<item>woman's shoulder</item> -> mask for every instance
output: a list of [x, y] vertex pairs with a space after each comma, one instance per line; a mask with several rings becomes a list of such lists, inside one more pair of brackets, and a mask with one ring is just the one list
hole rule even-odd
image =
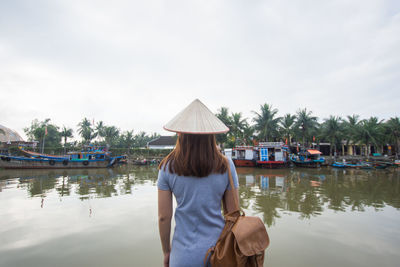
[[226, 157], [228, 161], [228, 165], [229, 164], [231, 169], [234, 169], [235, 167], [234, 163], [232, 159], [233, 158], [227, 157]]

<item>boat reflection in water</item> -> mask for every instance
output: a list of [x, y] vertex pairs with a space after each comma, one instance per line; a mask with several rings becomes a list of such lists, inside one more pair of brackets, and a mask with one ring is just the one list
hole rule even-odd
[[280, 218], [283, 211], [298, 214], [300, 219], [309, 219], [314, 216], [321, 215], [323, 211], [330, 210], [345, 212], [349, 209], [355, 211], [364, 211], [366, 207], [373, 207], [378, 210], [388, 205], [400, 209], [400, 176], [398, 171], [366, 173], [361, 170], [335, 170], [331, 169], [309, 170], [300, 169], [284, 170], [255, 170], [252, 175], [249, 168], [237, 168], [238, 176], [239, 176], [241, 203], [244, 210], [256, 211], [268, 226], [274, 225], [276, 218]]
[[[127, 168], [122, 166], [111, 169], [73, 169], [35, 170], [4, 170], [0, 172], [0, 191], [13, 183], [17, 183], [20, 189], [26, 189], [30, 197], [35, 197], [39, 196], [45, 198], [47, 194], [51, 194], [55, 191], [62, 197], [74, 195], [78, 195], [80, 199], [88, 199], [89, 197], [104, 198], [127, 194], [131, 194], [134, 185], [149, 183], [155, 184], [158, 170], [154, 167], [137, 167], [133, 173]], [[140, 175], [136, 174], [140, 171]], [[9, 182], [5, 183], [6, 179]]]

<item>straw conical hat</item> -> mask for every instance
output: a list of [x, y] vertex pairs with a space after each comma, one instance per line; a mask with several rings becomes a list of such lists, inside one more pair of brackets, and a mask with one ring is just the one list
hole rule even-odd
[[229, 128], [210, 111], [200, 100], [196, 99], [192, 103], [179, 113], [170, 121], [164, 126], [164, 129], [169, 131], [181, 133], [194, 134], [215, 134], [228, 132]]

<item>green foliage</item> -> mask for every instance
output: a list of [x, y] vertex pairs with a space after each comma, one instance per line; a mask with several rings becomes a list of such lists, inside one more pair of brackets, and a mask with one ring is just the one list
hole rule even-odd
[[358, 139], [360, 144], [366, 145], [367, 149], [367, 155], [371, 154], [370, 148], [371, 144], [377, 147], [383, 145], [384, 143], [384, 129], [383, 120], [379, 121], [377, 117], [370, 117], [369, 119], [365, 119], [360, 122], [360, 126], [356, 135], [357, 141]]
[[92, 123], [86, 118], [84, 118], [78, 125], [78, 132], [81, 136], [83, 138], [83, 142], [85, 145], [89, 145], [92, 140], [97, 136], [97, 133], [92, 126]]
[[343, 123], [343, 127], [344, 137], [348, 145], [351, 141], [351, 143], [355, 143], [357, 139], [358, 134], [360, 130], [360, 124], [359, 115], [350, 115], [352, 116], [347, 116], [347, 120], [344, 120]]
[[[221, 107], [216, 115], [231, 131], [231, 119], [229, 115], [229, 109], [225, 107]], [[219, 134], [216, 136], [216, 140], [218, 144], [222, 144], [222, 145], [228, 142], [228, 133], [223, 134]]]
[[[332, 144], [330, 152], [337, 149], [342, 141], [353, 144], [364, 145], [367, 149], [366, 154], [370, 154], [371, 145], [380, 150], [384, 144], [394, 144], [396, 153], [400, 153], [400, 117], [393, 117], [385, 122], [375, 117], [363, 120], [357, 115], [347, 116], [344, 120], [339, 117], [331, 116], [320, 125], [317, 117], [313, 116], [311, 111], [305, 109], [299, 109], [295, 115], [286, 114], [282, 117], [277, 117], [278, 111], [268, 104], [262, 104], [259, 112], [253, 112], [254, 116], [251, 120], [255, 123], [250, 125], [241, 112], [230, 113], [228, 108], [222, 106], [216, 115], [230, 130], [228, 133], [216, 135], [217, 142], [224, 147], [233, 147], [239, 145], [252, 145], [254, 141], [288, 141], [289, 146], [293, 141], [298, 142], [307, 147], [315, 136], [317, 144], [320, 141], [326, 141]], [[29, 127], [23, 129], [30, 140], [39, 141], [40, 148], [47, 127], [47, 134], [45, 138], [45, 153], [63, 153], [70, 150], [78, 149], [83, 145], [94, 144], [92, 145], [108, 146], [120, 154], [125, 153], [142, 155], [152, 153], [144, 149], [149, 141], [156, 139], [161, 135], [155, 133], [149, 134], [143, 131], [134, 134], [133, 130], [121, 132], [116, 126], [106, 125], [101, 121], [94, 125], [86, 117], [78, 125], [78, 133], [81, 140], [67, 141], [74, 137], [72, 129], [64, 126], [59, 131], [59, 127], [51, 123], [49, 118], [42, 121], [34, 119]], [[64, 148], [60, 145], [63, 138]]]
[[294, 135], [295, 131], [294, 127], [295, 125], [296, 116], [295, 115], [287, 114], [280, 120], [279, 128], [279, 132], [281, 136], [283, 139], [288, 141], [288, 145], [292, 144], [291, 143], [291, 140]]
[[400, 153], [400, 118], [398, 117], [392, 117], [394, 118], [390, 118], [384, 125], [385, 131], [386, 142], [393, 144], [396, 146], [396, 153]]
[[[50, 123], [50, 119], [45, 119], [44, 121], [40, 121], [36, 119], [34, 120], [33, 120], [30, 127], [28, 127], [24, 128], [24, 131], [30, 141], [39, 141], [40, 148], [42, 145], [44, 139], [45, 148], [48, 147], [61, 147], [61, 134], [59, 131], [59, 127], [55, 125]], [[46, 128], [47, 130], [47, 135], [46, 132]]]
[[302, 141], [302, 145], [306, 147], [308, 147], [309, 142], [311, 141], [313, 136], [315, 136], [317, 130], [319, 125], [317, 117], [313, 116], [312, 115], [312, 111], [308, 111], [305, 107], [304, 109], [300, 109], [297, 111], [296, 118], [297, 116], [296, 125], [296, 132]]
[[255, 123], [254, 127], [257, 133], [259, 141], [272, 141], [279, 137], [278, 128], [278, 124], [282, 118], [276, 116], [279, 111], [271, 106], [273, 105], [265, 104], [260, 106], [260, 113], [253, 111], [256, 116], [252, 119]]
[[322, 125], [321, 130], [321, 136], [324, 140], [328, 140], [331, 144], [330, 149], [330, 155], [332, 155], [332, 151], [335, 150], [336, 152], [338, 145], [340, 147], [343, 136], [343, 129], [342, 120], [340, 117], [332, 116], [332, 115], [327, 119], [325, 119]]
[[67, 143], [67, 139], [69, 138], [72, 138], [73, 136], [73, 130], [70, 128], [66, 128], [68, 127], [63, 126], [63, 128], [62, 128], [60, 133], [61, 135], [64, 140], [64, 147]]
[[246, 127], [247, 127], [247, 123], [246, 119], [242, 117], [242, 113], [238, 112], [240, 113], [232, 113], [231, 116], [231, 123], [230, 134], [232, 137], [232, 138], [234, 145], [238, 145], [243, 144], [243, 132]]
[[119, 137], [119, 133], [120, 133], [119, 129], [118, 129], [114, 126], [105, 126], [103, 130], [104, 138], [107, 145], [112, 147], [113, 146], [116, 144]]

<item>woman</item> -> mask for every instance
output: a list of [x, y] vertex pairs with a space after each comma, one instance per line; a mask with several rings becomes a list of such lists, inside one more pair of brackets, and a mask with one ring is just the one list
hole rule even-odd
[[[232, 190], [229, 185], [228, 168], [229, 163], [235, 185], [235, 193], [237, 194], [238, 181], [236, 172], [232, 161], [225, 158], [219, 151], [217, 147], [214, 134], [227, 132], [228, 128], [197, 99], [163, 128], [171, 131], [178, 132], [178, 138], [175, 149], [160, 163], [158, 179], [158, 198], [159, 228], [162, 247], [164, 255], [164, 266], [178, 267], [183, 266], [203, 266], [204, 257], [208, 249], [214, 246], [224, 226], [224, 221], [221, 211], [221, 201], [224, 201], [226, 213], [234, 210], [234, 199], [228, 190]], [[175, 212], [175, 230], [171, 247], [170, 238], [172, 213], [172, 193], [175, 197], [177, 204]]]

